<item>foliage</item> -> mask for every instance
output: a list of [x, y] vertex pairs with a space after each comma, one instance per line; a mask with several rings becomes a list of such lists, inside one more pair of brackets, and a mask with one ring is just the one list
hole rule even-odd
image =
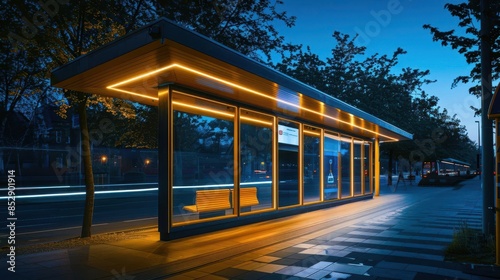
[[295, 16], [288, 16], [286, 12], [278, 12], [276, 8], [284, 2], [280, 0], [276, 0], [273, 4], [270, 0], [257, 0], [249, 1], [237, 0], [199, 1], [177, 0], [159, 0], [159, 14], [168, 18], [190, 29], [200, 33], [228, 47], [257, 60], [264, 61], [271, 59], [271, 53], [275, 51], [279, 52], [282, 48], [284, 40], [274, 26], [279, 22], [283, 22], [286, 26], [291, 27], [295, 24]]
[[307, 47], [305, 53], [301, 45], [287, 45], [280, 62], [273, 65], [276, 69], [362, 110], [372, 114], [409, 132], [414, 135], [414, 141], [405, 141], [394, 143], [387, 143], [382, 146], [382, 152], [390, 153], [394, 158], [403, 157], [413, 162], [451, 157], [466, 161], [473, 161], [475, 153], [475, 147], [468, 137], [465, 128], [454, 115], [450, 117], [446, 109], [441, 109], [438, 105], [438, 97], [427, 94], [422, 88], [435, 81], [427, 79], [429, 71], [406, 67], [397, 72], [396, 68], [400, 56], [406, 54], [404, 50], [398, 48], [390, 55], [366, 55], [366, 47], [355, 45], [356, 38], [335, 31], [332, 35], [336, 42], [329, 57], [323, 61]]
[[463, 221], [457, 230], [456, 229], [453, 235], [453, 239], [445, 251], [446, 258], [450, 260], [456, 260], [477, 263], [491, 264], [495, 262], [495, 242], [494, 237], [490, 235], [486, 236], [478, 229], [471, 228], [466, 221]]
[[[470, 84], [474, 84], [469, 88], [469, 93], [478, 97], [482, 96], [480, 84], [481, 80], [480, 49], [480, 40], [481, 36], [480, 29], [480, 21], [481, 17], [480, 6], [480, 0], [470, 0], [463, 3], [455, 4], [446, 4], [445, 7], [450, 13], [454, 17], [458, 18], [459, 22], [458, 26], [459, 30], [451, 29], [453, 30], [441, 31], [439, 28], [426, 23], [423, 28], [428, 29], [433, 36], [433, 40], [441, 42], [442, 46], [448, 46], [462, 54], [468, 64], [474, 65], [471, 71], [468, 75], [462, 75], [454, 79], [453, 86], [455, 86], [459, 83]], [[486, 11], [487, 15], [491, 22], [496, 23], [491, 25], [491, 30], [490, 34], [484, 34], [484, 38], [488, 39], [491, 46], [492, 74], [492, 81], [500, 79], [500, 25], [498, 25], [498, 17], [500, 14], [500, 2], [496, 1], [487, 1], [490, 5]], [[474, 108], [477, 115], [479, 112], [478, 108]]]
[[[285, 48], [283, 36], [280, 36], [274, 26], [279, 21], [290, 27], [294, 25], [295, 17], [288, 17], [286, 12], [277, 12], [277, 7], [282, 4], [282, 0], [273, 2], [265, 0], [247, 1], [187, 1], [183, 0], [167, 1], [152, 2], [155, 13], [159, 16], [163, 16], [187, 28], [200, 33], [224, 45], [234, 49], [241, 53], [260, 61], [269, 60], [272, 52], [281, 52]], [[114, 140], [116, 146], [142, 148], [157, 148], [157, 134], [151, 133], [157, 124], [157, 108], [141, 106], [141, 110], [137, 111], [137, 117], [127, 121], [118, 121], [123, 128], [127, 127], [133, 129], [125, 129], [125, 133], [121, 134], [119, 139]]]
[[111, 135], [114, 137], [107, 143], [103, 143], [104, 145], [128, 148], [157, 148], [158, 146], [157, 140], [158, 122], [158, 107], [139, 105], [144, 107], [137, 111], [136, 117], [132, 119], [120, 118], [114, 117], [113, 122], [117, 131], [123, 131], [123, 133]]
[[[39, 71], [31, 76], [46, 84], [51, 70], [68, 62], [102, 45], [111, 41], [136, 27], [136, 24], [145, 24], [141, 20], [148, 20], [146, 16], [149, 8], [144, 1], [88, 1], [46, 2], [32, 0], [23, 2], [15, 1], [6, 1], [4, 11], [12, 22], [8, 30], [7, 39], [12, 47], [11, 53], [24, 54], [29, 58], [37, 58], [36, 63], [29, 62], [23, 67], [38, 66]], [[131, 107], [127, 101], [100, 97], [86, 93], [70, 91], [64, 91], [65, 99], [60, 101], [61, 109], [60, 114], [64, 117], [66, 112], [73, 107], [79, 115], [81, 135], [81, 153], [85, 177], [86, 197], [81, 237], [90, 237], [94, 203], [94, 185], [90, 146], [91, 146], [87, 118], [87, 106], [105, 107], [108, 112], [131, 118], [135, 116], [135, 112], [125, 109]]]
[[3, 9], [0, 12], [0, 83], [0, 146], [10, 145], [11, 146], [22, 145], [23, 141], [19, 139], [25, 139], [26, 133], [17, 129], [9, 129], [9, 124], [16, 123], [20, 117], [25, 118], [31, 123], [35, 118], [34, 113], [41, 102], [45, 99], [48, 86], [47, 80], [39, 79], [47, 74], [46, 69], [44, 69], [42, 61], [38, 55], [33, 55], [28, 49], [18, 52], [12, 52], [13, 45], [7, 38], [11, 28], [15, 25], [19, 27], [19, 23], [12, 21], [14, 16]]
[[[48, 92], [48, 101], [59, 106], [59, 115], [63, 118], [67, 118], [67, 112], [77, 112], [71, 108], [82, 102], [101, 111], [106, 111], [125, 118], [135, 118], [135, 113], [130, 102], [122, 100], [101, 97], [84, 93], [65, 91], [63, 99], [54, 92], [58, 90], [49, 87], [48, 81], [51, 70], [116, 38], [152, 19], [147, 16], [152, 7], [146, 5], [141, 1], [52, 1], [36, 1], [6, 1], [2, 13], [2, 49], [3, 63], [10, 72], [11, 80], [6, 78], [2, 84], [8, 90], [12, 100], [10, 108], [14, 108], [18, 100], [22, 103], [29, 102], [33, 95], [42, 92]], [[32, 111], [24, 107], [19, 107], [17, 111], [23, 113]], [[17, 94], [12, 90], [18, 90]]]
[[[250, 1], [179, 1], [121, 0], [99, 1], [95, 0], [41, 1], [32, 0], [24, 1], [7, 0], [2, 2], [2, 46], [3, 56], [1, 61], [2, 73], [5, 82], [3, 108], [10, 106], [11, 112], [17, 102], [28, 93], [48, 88], [48, 80], [51, 70], [77, 58], [163, 15], [252, 57], [259, 58], [260, 53], [269, 59], [270, 53], [279, 48], [283, 40], [273, 26], [274, 21], [284, 21], [287, 26], [293, 25], [294, 17], [287, 17], [285, 12], [278, 13], [275, 8], [280, 2], [273, 4], [268, 0]], [[119, 138], [107, 137], [102, 144], [113, 144], [128, 147], [157, 147], [156, 133], [152, 133], [151, 125], [155, 126], [157, 119], [157, 110], [119, 99], [107, 98], [84, 92], [64, 91], [64, 99], [58, 101], [60, 117], [66, 117], [68, 112], [77, 112], [79, 116], [81, 135], [81, 152], [85, 174], [86, 196], [82, 237], [89, 237], [93, 212], [94, 186], [90, 151], [91, 141], [89, 134], [88, 122], [95, 125], [105, 118], [112, 117], [120, 128], [130, 127]], [[11, 66], [12, 62], [19, 62], [19, 70]], [[2, 111], [2, 124], [6, 114]]]

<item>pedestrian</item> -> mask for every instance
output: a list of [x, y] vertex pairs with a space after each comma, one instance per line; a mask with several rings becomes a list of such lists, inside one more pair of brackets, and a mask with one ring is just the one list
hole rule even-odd
[[404, 178], [403, 174], [400, 170], [398, 177], [397, 183], [396, 184], [396, 188], [401, 180], [402, 181], [403, 181], [404, 186], [406, 187], [405, 181]]

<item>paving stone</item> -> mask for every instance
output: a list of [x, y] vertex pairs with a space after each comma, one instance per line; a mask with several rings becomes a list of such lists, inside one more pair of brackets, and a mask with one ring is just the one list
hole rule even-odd
[[[338, 226], [334, 224], [318, 231], [310, 231], [297, 238], [288, 237], [281, 240], [281, 234], [265, 246], [257, 247], [247, 246], [245, 251], [236, 253], [229, 257], [211, 252], [234, 247], [235, 252], [249, 242], [238, 236], [233, 239], [225, 238], [223, 232], [205, 235], [206, 240], [201, 237], [186, 238], [181, 242], [162, 243], [157, 241], [157, 235], [140, 240], [98, 245], [82, 248], [18, 256], [18, 266], [26, 270], [16, 275], [20, 279], [33, 279], [32, 275], [39, 271], [37, 279], [56, 279], [71, 278], [72, 274], [79, 273], [79, 277], [104, 278], [121, 277], [123, 272], [136, 279], [305, 279], [431, 279], [462, 279], [473, 280], [486, 278], [465, 273], [466, 268], [459, 263], [444, 261], [443, 250], [452, 239], [453, 232], [465, 218], [471, 226], [481, 226], [480, 186], [469, 182], [467, 187], [456, 188], [410, 187], [400, 192], [384, 194], [379, 198], [361, 203], [341, 206], [325, 210], [333, 220], [337, 216], [332, 213], [343, 214], [342, 209], [356, 209], [367, 203], [379, 203], [383, 205], [401, 200], [401, 208], [368, 220], [361, 219]], [[185, 261], [174, 264], [193, 268], [185, 268], [182, 273], [172, 273], [172, 267], [167, 266], [184, 257]], [[302, 218], [299, 230], [312, 225]], [[259, 231], [257, 224], [248, 227], [254, 233]], [[175, 250], [168, 246], [178, 244], [181, 249]], [[205, 243], [211, 246], [199, 249]], [[51, 270], [57, 270], [57, 275]]]

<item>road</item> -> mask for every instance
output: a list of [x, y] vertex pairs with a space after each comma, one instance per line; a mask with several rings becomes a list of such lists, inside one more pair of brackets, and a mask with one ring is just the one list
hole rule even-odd
[[[25, 201], [21, 198], [17, 200], [15, 216], [17, 218], [16, 225], [16, 243], [24, 245], [61, 240], [80, 236], [84, 205], [84, 196], [79, 195], [69, 198], [50, 199], [30, 199]], [[93, 234], [108, 232], [113, 232], [142, 227], [153, 227], [157, 225], [157, 191], [150, 191], [137, 194], [132, 193], [125, 196], [115, 197], [118, 195], [96, 195], [92, 230]], [[5, 225], [0, 231], [1, 247], [6, 246], [7, 229]], [[6, 221], [6, 211], [2, 211], [2, 220]]]
[[[26, 245], [61, 240], [80, 236], [83, 215], [84, 201], [85, 196], [81, 194], [72, 196], [32, 198], [21, 198], [16, 200], [16, 243]], [[136, 228], [157, 227], [157, 216], [158, 202], [156, 186], [146, 185], [135, 188], [146, 191], [126, 193], [96, 193], [92, 232], [93, 234], [122, 231]], [[0, 229], [0, 246], [5, 247], [8, 235], [7, 222], [4, 222], [4, 226]], [[0, 211], [0, 217], [1, 221], [7, 221], [7, 211]], [[45, 192], [51, 194], [59, 192], [69, 192], [63, 189], [52, 189]], [[381, 188], [386, 187], [387, 181], [385, 177], [381, 177]], [[0, 201], [7, 209], [7, 203], [5, 199]], [[84, 189], [77, 189], [77, 193]]]

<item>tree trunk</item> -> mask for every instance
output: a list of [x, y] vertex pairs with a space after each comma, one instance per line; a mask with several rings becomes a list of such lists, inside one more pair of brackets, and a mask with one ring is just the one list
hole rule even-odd
[[91, 229], [93, 216], [94, 204], [94, 197], [95, 191], [93, 174], [91, 157], [90, 144], [90, 140], [87, 120], [86, 109], [86, 101], [83, 101], [78, 104], [79, 121], [81, 133], [81, 141], [82, 157], [84, 168], [85, 183], [86, 195], [82, 228], [81, 235], [82, 238], [89, 237], [91, 236]]

